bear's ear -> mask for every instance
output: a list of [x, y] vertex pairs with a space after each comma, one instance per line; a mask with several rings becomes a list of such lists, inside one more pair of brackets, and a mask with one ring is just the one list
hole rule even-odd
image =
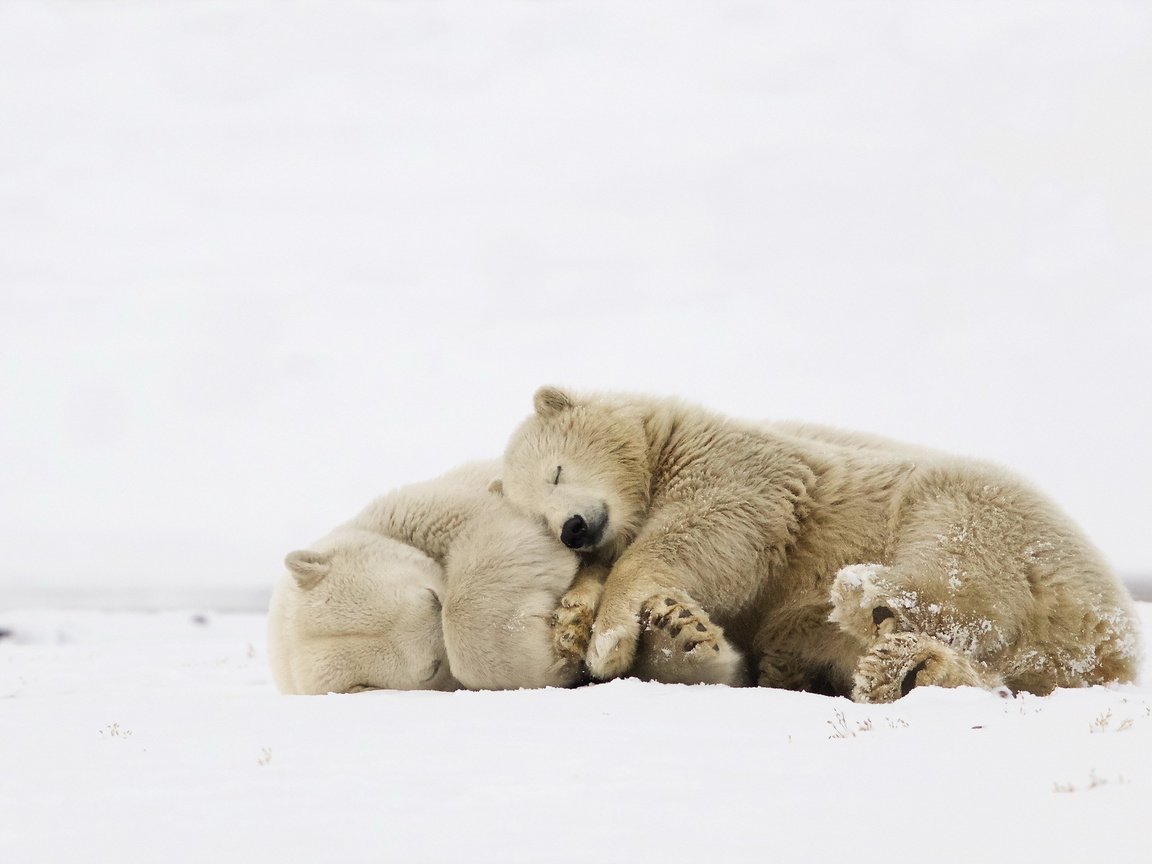
[[331, 563], [331, 553], [321, 553], [310, 550], [300, 550], [289, 553], [285, 559], [285, 564], [292, 574], [301, 588], [307, 589], [312, 587], [329, 574]]
[[504, 491], [502, 478], [496, 477], [488, 484], [487, 491], [492, 494], [503, 496]]
[[545, 386], [538, 389], [534, 396], [534, 407], [537, 414], [541, 417], [550, 417], [572, 407], [574, 403], [570, 395], [564, 391], [555, 387]]

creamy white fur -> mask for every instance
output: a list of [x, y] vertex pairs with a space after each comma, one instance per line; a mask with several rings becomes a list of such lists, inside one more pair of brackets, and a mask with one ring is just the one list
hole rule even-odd
[[584, 553], [613, 566], [597, 614], [587, 663], [598, 677], [612, 677], [630, 669], [641, 632], [640, 613], [648, 597], [672, 590], [686, 591], [754, 657], [761, 685], [829, 689], [866, 701], [888, 700], [919, 684], [1009, 686], [1043, 694], [1052, 688], [1131, 680], [1138, 664], [1137, 631], [1129, 597], [1093, 546], [1059, 509], [1025, 482], [998, 467], [873, 436], [805, 424], [741, 422], [674, 400], [622, 395], [580, 395], [543, 387], [535, 396], [535, 411], [513, 435], [506, 450], [502, 482], [505, 496], [524, 512], [544, 520], [553, 532], [582, 508], [607, 508], [611, 518], [599, 546]]
[[495, 496], [490, 496], [496, 507], [467, 524], [450, 547], [445, 566], [449, 581], [443, 611], [445, 645], [453, 673], [460, 682], [473, 689], [501, 689], [509, 687], [569, 686], [580, 671], [579, 662], [569, 663], [553, 653], [552, 617], [561, 597], [573, 580], [579, 565], [575, 555], [547, 534], [537, 521], [523, 518]]
[[288, 561], [288, 571], [275, 588], [269, 612], [269, 656], [276, 684], [285, 693], [310, 694], [382, 688], [397, 689], [455, 689], [443, 643], [439, 595], [446, 590], [443, 569], [437, 562], [412, 546], [353, 525], [346, 524], [311, 546], [310, 571], [298, 564], [303, 554], [293, 552]]
[[552, 651], [551, 616], [577, 569], [577, 558], [532, 522], [486, 490], [499, 465], [491, 462], [465, 466], [434, 480], [402, 488], [375, 500], [356, 517], [302, 552], [291, 553], [286, 560], [289, 569], [274, 591], [269, 620], [270, 658], [278, 687], [285, 693], [345, 692], [363, 689], [491, 689], [571, 685], [580, 666], [558, 660]]

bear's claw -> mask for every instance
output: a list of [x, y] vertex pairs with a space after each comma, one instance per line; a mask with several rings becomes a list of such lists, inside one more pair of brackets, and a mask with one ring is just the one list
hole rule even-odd
[[685, 654], [704, 644], [719, 652], [719, 643], [723, 638], [723, 631], [711, 622], [706, 613], [685, 596], [677, 598], [657, 595], [646, 601], [640, 613], [640, 625], [646, 630], [667, 628], [667, 634]]
[[677, 591], [676, 596], [655, 595], [645, 602], [638, 616], [641, 626], [637, 656], [630, 673], [641, 679], [690, 684], [703, 683], [737, 685], [745, 683], [746, 676], [742, 656], [727, 642], [722, 629], [687, 595]]
[[973, 660], [939, 640], [923, 634], [906, 632], [884, 635], [858, 662], [853, 681], [853, 700], [859, 702], [878, 703], [891, 702], [906, 695], [918, 686], [934, 686], [948, 687], [971, 686], [994, 688], [1002, 683], [979, 670]]
[[555, 655], [560, 659], [577, 664], [582, 663], [588, 649], [594, 617], [594, 609], [586, 605], [575, 603], [569, 605], [562, 602], [561, 607], [557, 609], [552, 618], [553, 630], [553, 647]]
[[593, 624], [602, 591], [602, 585], [598, 580], [578, 577], [573, 586], [561, 597], [560, 602], [551, 619], [553, 630], [553, 650], [557, 658], [563, 662], [578, 665], [583, 664], [590, 642]]

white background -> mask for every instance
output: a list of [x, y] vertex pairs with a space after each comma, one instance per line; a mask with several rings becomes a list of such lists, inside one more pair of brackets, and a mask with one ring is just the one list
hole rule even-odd
[[0, 454], [0, 603], [260, 606], [287, 550], [307, 544], [378, 494], [471, 458], [496, 456], [540, 383], [677, 394], [738, 416], [810, 419], [876, 431], [1004, 462], [1046, 489], [1083, 524], [1122, 574], [1150, 572], [1152, 258], [1152, 8], [1143, 3], [552, 2], [120, 3], [0, 2]]

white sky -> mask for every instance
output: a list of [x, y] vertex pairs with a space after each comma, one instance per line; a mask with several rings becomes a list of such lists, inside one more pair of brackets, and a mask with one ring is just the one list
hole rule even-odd
[[1115, 2], [972, 4], [964, 3], [176, 3], [0, 4], [0, 513], [8, 548], [0, 569], [0, 597], [143, 598], [159, 603], [270, 588], [285, 552], [308, 543], [382, 492], [471, 458], [496, 456], [540, 383], [677, 394], [739, 416], [809, 419], [867, 429], [1004, 462], [1049, 491], [1082, 523], [1121, 572], [1150, 572], [1152, 253], [1152, 6]]

